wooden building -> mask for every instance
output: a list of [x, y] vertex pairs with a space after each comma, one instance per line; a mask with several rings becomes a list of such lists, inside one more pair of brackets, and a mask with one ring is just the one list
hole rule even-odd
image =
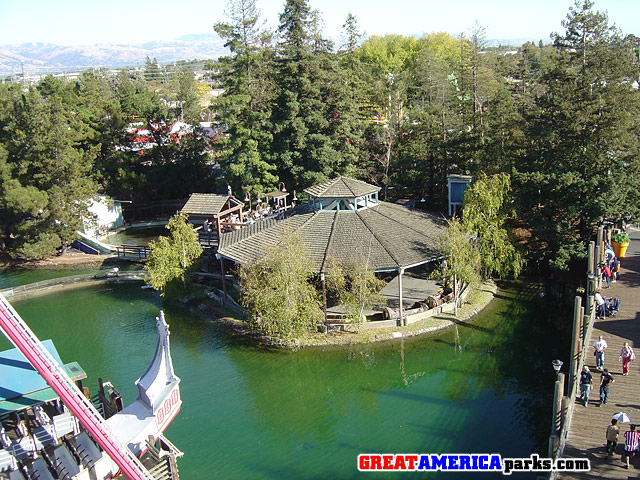
[[180, 212], [189, 216], [189, 222], [195, 225], [204, 225], [205, 221], [211, 224], [199, 231], [199, 235], [201, 243], [206, 243], [210, 246], [216, 246], [223, 232], [233, 229], [236, 216], [237, 218], [237, 225], [243, 223], [243, 214], [242, 210], [244, 206], [242, 202], [231, 195], [208, 194], [200, 193], [192, 193]]
[[379, 187], [346, 177], [339, 177], [306, 189], [307, 199], [301, 204], [283, 214], [280, 218], [265, 220], [222, 235], [218, 251], [219, 258], [242, 264], [248, 263], [261, 257], [270, 246], [277, 244], [282, 233], [288, 228], [299, 233], [311, 256], [315, 270], [323, 280], [328, 270], [330, 258], [345, 263], [358, 263], [376, 272], [396, 272], [399, 276], [399, 299], [402, 306], [402, 276], [406, 269], [443, 259], [438, 247], [439, 238], [446, 227], [446, 221], [442, 215], [408, 208], [378, 200]]

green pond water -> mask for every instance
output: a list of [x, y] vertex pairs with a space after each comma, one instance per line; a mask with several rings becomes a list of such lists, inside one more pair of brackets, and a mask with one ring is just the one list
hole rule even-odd
[[[554, 376], [549, 362], [558, 355], [557, 342], [541, 318], [535, 286], [504, 289], [472, 324], [449, 329], [437, 335], [373, 345], [281, 352], [240, 344], [214, 320], [170, 305], [163, 305], [160, 296], [133, 283], [73, 290], [15, 302], [14, 306], [41, 339], [52, 338], [64, 362], [78, 361], [90, 376], [85, 382], [94, 392], [98, 376], [113, 382], [129, 403], [135, 396], [134, 380], [144, 372], [154, 353], [156, 339], [154, 317], [163, 306], [170, 327], [174, 371], [181, 378], [182, 410], [165, 433], [186, 455], [178, 461], [182, 479], [236, 479], [423, 478], [424, 474], [367, 474], [356, 471], [358, 453], [499, 453], [506, 457], [528, 457], [533, 451], [546, 452]], [[8, 341], [0, 337], [0, 351], [10, 347]], [[478, 474], [465, 474], [474, 478], [487, 478]]]
[[157, 227], [139, 227], [129, 228], [121, 232], [110, 235], [104, 239], [104, 243], [112, 245], [117, 245], [126, 244], [146, 246], [150, 241], [155, 240], [160, 236], [167, 236], [169, 232], [164, 226], [159, 226]]

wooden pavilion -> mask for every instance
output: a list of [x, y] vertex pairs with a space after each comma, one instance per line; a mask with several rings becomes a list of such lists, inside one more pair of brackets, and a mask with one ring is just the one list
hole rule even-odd
[[192, 193], [180, 212], [189, 216], [189, 222], [195, 225], [204, 225], [205, 222], [211, 222], [211, 227], [209, 231], [200, 231], [199, 235], [201, 243], [207, 243], [208, 246], [213, 246], [212, 241], [216, 246], [223, 232], [233, 228], [232, 216], [237, 215], [239, 223], [243, 223], [243, 213], [242, 211], [245, 204], [231, 195], [207, 194], [203, 193]]
[[[244, 264], [259, 259], [269, 246], [276, 245], [285, 229], [291, 229], [299, 233], [310, 254], [314, 267], [324, 284], [324, 276], [328, 270], [330, 258], [345, 263], [354, 262], [365, 265], [375, 272], [397, 272], [398, 276], [400, 306], [402, 307], [402, 277], [406, 269], [443, 259], [438, 247], [439, 239], [446, 226], [445, 218], [439, 214], [420, 211], [381, 201], [378, 197], [379, 187], [357, 180], [345, 177], [339, 177], [304, 190], [307, 195], [305, 202], [286, 212], [279, 218], [266, 220], [222, 235], [218, 250], [218, 256], [222, 262], [226, 259], [235, 263]], [[400, 308], [400, 320], [402, 324], [402, 308]]]

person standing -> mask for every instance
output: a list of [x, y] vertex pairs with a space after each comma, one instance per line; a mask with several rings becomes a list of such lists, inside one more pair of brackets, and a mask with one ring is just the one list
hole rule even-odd
[[611, 270], [608, 264], [605, 264], [602, 269], [602, 272], [607, 284], [607, 288], [610, 288], [611, 284]]
[[615, 447], [616, 449], [620, 428], [617, 424], [617, 419], [611, 419], [611, 425], [608, 426], [606, 432], [606, 441], [607, 439], [606, 452], [608, 457], [612, 456], [615, 452]]
[[592, 375], [589, 369], [585, 364], [581, 373], [580, 378], [580, 384], [581, 398], [584, 402], [584, 406], [586, 407], [588, 406], [589, 398], [592, 382]]
[[632, 456], [637, 452], [640, 438], [640, 432], [635, 430], [635, 424], [630, 424], [630, 430], [624, 433], [625, 441], [625, 449], [623, 454], [621, 460], [626, 463], [625, 468], [629, 469], [629, 461]]
[[606, 342], [601, 334], [598, 339], [593, 343], [596, 364], [596, 368], [601, 371], [604, 366], [605, 351], [608, 346]]
[[607, 368], [605, 368], [601, 376], [600, 389], [600, 406], [607, 403], [610, 391], [610, 385], [615, 381], [612, 375], [609, 373]]
[[629, 372], [629, 366], [631, 361], [635, 360], [635, 354], [628, 342], [624, 342], [624, 344], [621, 350], [619, 359], [622, 363], [622, 375], [626, 376]]
[[594, 296], [597, 305], [596, 316], [598, 318], [604, 319], [606, 314], [606, 307], [605, 303], [606, 303], [601, 294], [600, 291], [597, 291]]

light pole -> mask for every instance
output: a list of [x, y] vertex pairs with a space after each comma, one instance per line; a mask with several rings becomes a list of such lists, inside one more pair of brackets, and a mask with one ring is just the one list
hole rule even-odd
[[553, 368], [556, 373], [556, 378], [554, 390], [553, 405], [553, 412], [551, 430], [551, 434], [549, 438], [549, 457], [554, 459], [558, 447], [559, 439], [559, 433], [562, 427], [563, 415], [563, 409], [562, 407], [564, 391], [564, 373], [560, 372], [563, 362], [558, 359], [552, 361]]
[[244, 201], [249, 203], [249, 210], [253, 209], [252, 208], [251, 203], [251, 197], [249, 193], [247, 192], [245, 195]]

